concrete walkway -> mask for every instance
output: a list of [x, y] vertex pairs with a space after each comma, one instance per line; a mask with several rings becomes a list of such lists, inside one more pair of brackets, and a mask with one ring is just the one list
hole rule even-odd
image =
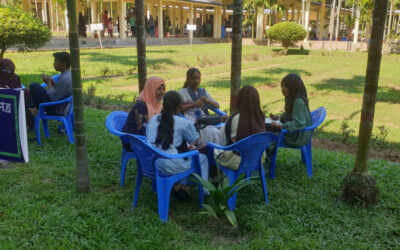
[[[136, 47], [136, 38], [102, 38], [101, 41], [103, 48], [113, 48]], [[157, 38], [146, 38], [146, 46], [157, 46], [180, 45], [189, 45], [189, 38], [184, 37], [182, 38], [165, 38], [161, 39]], [[50, 42], [49, 42], [38, 50], [52, 50], [69, 49], [69, 41], [68, 37], [53, 37]], [[332, 50], [342, 50], [347, 51], [348, 49], [352, 51], [360, 51], [361, 43], [355, 45], [351, 42], [341, 41], [337, 41], [337, 46], [333, 40], [331, 46]], [[300, 42], [296, 44], [299, 48], [302, 44], [305, 49], [328, 49], [329, 41], [309, 41], [305, 43]], [[91, 38], [80, 38], [79, 41], [80, 48], [100, 48], [100, 43], [99, 39]], [[226, 43], [232, 42], [226, 38], [225, 39], [205, 38], [193, 38], [192, 44]], [[268, 42], [267, 39], [258, 40], [247, 38], [243, 38], [243, 45], [258, 45], [267, 46]], [[367, 44], [363, 43], [363, 51], [367, 51]], [[273, 43], [272, 46], [281, 46], [280, 43]], [[17, 46], [9, 49], [12, 50], [18, 50]]]

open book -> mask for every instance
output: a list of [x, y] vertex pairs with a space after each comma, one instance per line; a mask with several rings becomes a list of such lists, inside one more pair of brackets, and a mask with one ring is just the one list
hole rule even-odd
[[21, 89], [4, 89], [0, 88], [0, 159], [18, 162], [29, 162], [27, 136], [26, 123], [25, 108], [24, 91]]

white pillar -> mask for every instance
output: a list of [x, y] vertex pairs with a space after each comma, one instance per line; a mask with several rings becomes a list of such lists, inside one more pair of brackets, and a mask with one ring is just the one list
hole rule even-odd
[[264, 8], [262, 7], [260, 7], [257, 12], [256, 27], [256, 38], [257, 40], [261, 40], [263, 38], [263, 34], [264, 14]]
[[163, 7], [163, 1], [161, 0], [159, 1], [158, 14], [158, 38], [162, 39], [163, 37], [163, 11], [162, 13]]
[[[194, 15], [193, 10], [193, 5], [192, 3], [189, 7], [189, 24], [192, 25], [193, 23], [193, 19]], [[189, 38], [192, 42], [193, 36], [193, 30], [190, 30], [189, 33]]]
[[309, 19], [311, 3], [311, 0], [307, 0], [306, 8], [305, 13], [304, 27], [305, 27], [307, 34], [306, 38], [304, 40], [305, 43], [308, 39], [309, 27]]
[[217, 37], [218, 29], [218, 8], [216, 7], [214, 7], [214, 11], [213, 26], [213, 38], [219, 38]]
[[42, 0], [42, 19], [44, 24], [45, 24], [49, 23], [47, 21], [47, 7], [46, 0]]
[[173, 26], [172, 29], [172, 33], [175, 34], [176, 24], [176, 9], [174, 4], [172, 5], [173, 9], [172, 16], [173, 20], [171, 20], [172, 26]]
[[126, 4], [125, 0], [117, 0], [117, 12], [119, 16], [119, 24], [120, 34], [119, 34], [121, 38], [125, 38], [126, 37], [126, 33], [125, 32], [127, 28], [126, 15]]
[[360, 10], [358, 6], [355, 6], [356, 10], [356, 18], [354, 28], [353, 44], [357, 44], [358, 42], [359, 23], [360, 17]]
[[96, 0], [92, 0], [90, 4], [91, 6], [91, 22], [92, 24], [97, 22], [97, 2]]
[[302, 17], [301, 22], [303, 23], [300, 23], [304, 26], [302, 27], [305, 27], [305, 4], [306, 0], [302, 0]]
[[69, 32], [69, 27], [68, 16], [68, 12], [66, 9], [64, 13], [65, 21], [65, 31], [68, 32]]

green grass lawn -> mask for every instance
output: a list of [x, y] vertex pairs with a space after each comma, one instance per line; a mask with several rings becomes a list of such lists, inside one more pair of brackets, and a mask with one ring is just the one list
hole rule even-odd
[[240, 225], [239, 229], [232, 229], [228, 221], [224, 219], [220, 222], [199, 213], [197, 192], [192, 189], [193, 203], [180, 203], [171, 199], [169, 222], [163, 225], [158, 218], [156, 196], [151, 189], [151, 182], [147, 180], [143, 183], [137, 208], [131, 212], [136, 170], [133, 161], [128, 165], [125, 188], [119, 186], [121, 147], [119, 139], [108, 132], [103, 123], [109, 111], [86, 108], [85, 113], [89, 168], [92, 190], [87, 194], [76, 194], [75, 186], [74, 146], [68, 143], [66, 136], [56, 135], [57, 125], [50, 122], [50, 139], [44, 139], [43, 146], [39, 147], [34, 142], [29, 145], [31, 162], [27, 164], [17, 164], [14, 168], [0, 169], [0, 246], [5, 249], [28, 248], [94, 248], [98, 249], [141, 248], [199, 248], [222, 247], [245, 248], [336, 248], [398, 248], [400, 243], [400, 182], [400, 165], [380, 160], [371, 160], [371, 172], [377, 179], [381, 192], [378, 205], [370, 209], [366, 209], [349, 206], [340, 202], [341, 182], [354, 164], [354, 156], [314, 148], [314, 176], [309, 178], [305, 167], [301, 162], [300, 153], [281, 149], [278, 159], [276, 180], [267, 179], [269, 206], [264, 204], [261, 185], [251, 186], [241, 191], [238, 196], [236, 216]]
[[[370, 173], [376, 177], [380, 192], [378, 206], [367, 209], [347, 205], [340, 202], [341, 185], [344, 178], [354, 165], [354, 156], [321, 149], [313, 149], [313, 177], [309, 178], [299, 152], [280, 150], [278, 158], [276, 180], [267, 179], [269, 206], [264, 204], [261, 185], [254, 185], [241, 190], [238, 196], [236, 214], [240, 227], [233, 230], [227, 220], [218, 221], [199, 213], [197, 190], [192, 189], [193, 203], [180, 203], [172, 199], [170, 203], [169, 221], [163, 225], [158, 219], [156, 195], [151, 191], [151, 182], [147, 180], [143, 183], [137, 208], [131, 211], [135, 182], [136, 170], [134, 161], [129, 162], [124, 189], [119, 186], [121, 147], [119, 139], [108, 132], [103, 124], [110, 111], [85, 108], [85, 122], [91, 190], [89, 194], [78, 194], [75, 190], [75, 177], [74, 146], [69, 144], [66, 136], [57, 134], [57, 123], [50, 123], [50, 139], [43, 137], [43, 146], [39, 147], [34, 141], [29, 143], [30, 160], [29, 164], [18, 164], [10, 168], [0, 168], [0, 249], [30, 248], [56, 248], [69, 249], [94, 248], [98, 249], [143, 248], [256, 248], [305, 249], [309, 248], [352, 249], [397, 249], [400, 245], [400, 164], [374, 159], [370, 159]], [[280, 79], [289, 72], [297, 72], [303, 77], [308, 89], [312, 109], [322, 106], [327, 108], [327, 119], [317, 136], [340, 139], [339, 127], [344, 118], [349, 118], [350, 127], [357, 131], [361, 107], [363, 78], [366, 65], [366, 55], [336, 52], [324, 57], [320, 51], [314, 51], [309, 55], [273, 56], [271, 48], [257, 46], [243, 46], [243, 84], [252, 84], [259, 89], [263, 103], [274, 113], [283, 110], [283, 100], [279, 87]], [[223, 109], [228, 107], [229, 102], [230, 46], [225, 44], [213, 45], [153, 47], [148, 48], [149, 75], [158, 75], [166, 79], [168, 89], [179, 89], [183, 84], [187, 67], [202, 65], [202, 83], [222, 105]], [[137, 91], [137, 76], [131, 73], [136, 63], [135, 48], [106, 50], [83, 50], [81, 54], [85, 89], [92, 84], [97, 86], [96, 95], [111, 98], [115, 104], [128, 105]], [[399, 110], [400, 56], [383, 56], [375, 124], [382, 125], [389, 129], [388, 146], [397, 146], [400, 142], [400, 119], [395, 112]], [[42, 71], [53, 75], [51, 52], [7, 53], [6, 57], [11, 58], [17, 64], [17, 72], [25, 83], [40, 81]], [[116, 75], [101, 77], [106, 67]], [[124, 94], [122, 103], [116, 100], [120, 94]], [[34, 133], [30, 131], [28, 136], [33, 139]]]
[[[291, 56], [274, 56], [272, 48], [261, 46], [243, 46], [242, 85], [253, 85], [259, 89], [262, 104], [272, 112], [282, 112], [284, 103], [280, 88], [280, 81], [287, 73], [297, 73], [302, 77], [307, 87], [311, 110], [324, 105], [327, 109], [327, 115], [326, 120], [318, 136], [339, 140], [342, 136], [340, 130], [340, 126], [344, 119], [348, 119], [350, 129], [355, 129], [351, 141], [355, 143], [358, 130], [367, 57], [366, 53], [324, 52], [316, 50], [308, 54], [293, 50]], [[208, 44], [207, 45], [147, 47], [148, 76], [157, 75], [164, 78], [167, 83], [167, 89], [180, 89], [184, 83], [186, 71], [189, 67], [199, 67], [202, 73], [202, 84], [221, 105], [223, 110], [229, 108], [230, 66], [230, 44]], [[133, 95], [137, 93], [138, 86], [136, 71], [136, 48], [123, 48], [119, 49], [86, 49], [81, 51], [81, 64], [84, 89], [92, 85], [96, 86], [96, 96], [106, 98], [125, 109], [131, 105]], [[395, 55], [383, 56], [375, 116], [374, 137], [379, 135], [378, 126], [383, 126], [389, 131], [386, 140], [390, 147], [394, 147], [400, 150], [400, 116], [395, 115], [396, 110], [400, 110], [400, 55]], [[41, 81], [42, 72], [49, 74], [54, 74], [51, 52], [11, 53], [4, 55], [14, 60], [17, 66], [17, 72], [25, 84], [36, 81]], [[121, 98], [124, 102], [116, 101]]]

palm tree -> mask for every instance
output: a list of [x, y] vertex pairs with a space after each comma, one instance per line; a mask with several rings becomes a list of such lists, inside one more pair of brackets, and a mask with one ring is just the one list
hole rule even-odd
[[337, 44], [339, 32], [340, 20], [340, 14], [341, 4], [341, 0], [338, 0], [338, 5], [336, 13], [337, 16], [335, 33], [335, 49], [337, 49]]
[[144, 0], [135, 0], [136, 13], [137, 43], [137, 52], [138, 70], [139, 92], [143, 90], [147, 77], [146, 54], [146, 41], [145, 32], [144, 9]]
[[233, 0], [233, 11], [232, 34], [232, 41], [231, 64], [231, 93], [230, 106], [231, 114], [237, 111], [237, 98], [240, 90], [241, 80], [241, 70], [242, 48], [242, 27], [243, 5], [243, 0]]
[[88, 171], [87, 154], [85, 139], [83, 112], [82, 87], [81, 83], [80, 60], [80, 54], [78, 37], [77, 26], [76, 4], [75, 0], [67, 0], [67, 4], [69, 25], [69, 38], [71, 58], [71, 69], [73, 90], [74, 114], [75, 135], [76, 169], [76, 188], [78, 192], [90, 192], [90, 184]]
[[333, 2], [331, 2], [330, 22], [329, 23], [329, 41], [328, 50], [331, 50], [331, 45], [333, 33], [334, 26], [335, 12], [336, 4], [336, 0], [333, 0]]
[[245, 6], [243, 7], [247, 14], [248, 14], [246, 20], [243, 21], [243, 24], [247, 26], [247, 25], [251, 25], [252, 29], [252, 39], [254, 39], [254, 22], [258, 14], [260, 14], [259, 11], [260, 10], [262, 9], [262, 13], [263, 15], [264, 8], [261, 7], [263, 6], [259, 6], [260, 1], [254, 0], [245, 0], [243, 5]]
[[354, 169], [348, 174], [343, 183], [342, 197], [345, 202], [354, 203], [363, 202], [366, 206], [376, 204], [378, 192], [375, 178], [368, 173], [368, 163], [370, 144], [372, 132], [379, 75], [382, 52], [382, 46], [387, 7], [387, 0], [375, 0], [372, 27], [371, 42], [368, 53], [368, 59], [366, 73], [364, 92], [360, 124], [356, 159]]

